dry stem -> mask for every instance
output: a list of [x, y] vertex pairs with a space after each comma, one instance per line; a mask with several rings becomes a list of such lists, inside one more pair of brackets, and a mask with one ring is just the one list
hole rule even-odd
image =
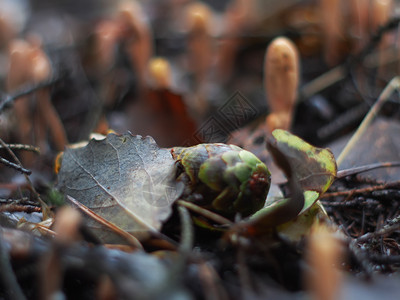
[[400, 89], [400, 76], [396, 76], [391, 80], [382, 92], [376, 102], [372, 107], [362, 122], [357, 130], [353, 135], [344, 148], [337, 159], [337, 165], [340, 166], [343, 162], [346, 157], [351, 150], [359, 140], [375, 117], [378, 113], [385, 101], [387, 101], [394, 91]]

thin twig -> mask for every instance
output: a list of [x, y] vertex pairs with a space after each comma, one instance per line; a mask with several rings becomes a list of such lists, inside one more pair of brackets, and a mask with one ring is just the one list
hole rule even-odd
[[183, 206], [179, 206], [178, 209], [180, 217], [181, 223], [181, 240], [179, 248], [180, 252], [181, 252], [186, 255], [190, 252], [193, 247], [194, 234], [193, 231], [193, 226], [191, 218], [187, 208]]
[[380, 203], [377, 201], [372, 202], [372, 200], [367, 201], [363, 200], [355, 199], [354, 200], [348, 201], [340, 201], [334, 202], [326, 201], [322, 201], [322, 203], [326, 209], [325, 205], [326, 206], [328, 206], [347, 207], [357, 206], [376, 205]]
[[8, 213], [17, 212], [23, 212], [30, 213], [37, 212], [41, 212], [42, 210], [40, 207], [27, 205], [5, 204], [7, 205], [0, 205], [0, 212], [10, 212]]
[[383, 226], [384, 227], [380, 230], [373, 232], [371, 232], [367, 233], [356, 239], [356, 242], [359, 243], [365, 242], [372, 239], [383, 236], [384, 235], [389, 234], [400, 229], [400, 216], [397, 217], [389, 221], [387, 225]]
[[357, 167], [341, 170], [337, 172], [337, 179], [349, 176], [358, 174], [376, 169], [381, 168], [383, 168], [400, 167], [400, 163], [399, 161], [396, 161], [392, 162], [383, 162], [375, 163]]
[[396, 76], [391, 80], [382, 92], [376, 102], [372, 107], [352, 137], [348, 142], [345, 147], [342, 151], [337, 159], [337, 163], [338, 167], [342, 163], [356, 143], [357, 143], [381, 108], [384, 103], [391, 95], [394, 91], [400, 89], [400, 76]]
[[369, 259], [374, 262], [380, 264], [399, 264], [400, 262], [400, 255], [381, 255], [373, 254], [371, 255], [370, 255]]
[[346, 72], [346, 66], [347, 65], [343, 64], [332, 69], [304, 85], [300, 91], [299, 101], [307, 99], [337, 82], [345, 78]]
[[[32, 193], [33, 193], [34, 199], [38, 201], [42, 208], [43, 220], [50, 218], [52, 214], [51, 211], [47, 205], [41, 198], [39, 194], [34, 187], [28, 175], [24, 173], [25, 178], [29, 185]], [[17, 164], [22, 165], [21, 163], [14, 153], [0, 137], [0, 145], [2, 145], [7, 151]]]
[[353, 239], [354, 240], [349, 240], [349, 248], [348, 248], [353, 257], [353, 258], [363, 270], [364, 271], [366, 276], [369, 278], [372, 276], [372, 268], [370, 263], [369, 262], [368, 257], [366, 251], [362, 249], [357, 245], [357, 241]]
[[[40, 149], [37, 147], [32, 145], [18, 144], [7, 144], [8, 148], [9, 148], [13, 150], [21, 150], [30, 151], [35, 153], [40, 154]], [[6, 149], [1, 145], [0, 145], [0, 149]]]
[[32, 171], [25, 168], [17, 164], [11, 162], [1, 157], [0, 158], [0, 163], [4, 164], [6, 166], [16, 170], [17, 171], [23, 173], [21, 174], [25, 174], [29, 175], [33, 172]]
[[387, 226], [390, 226], [400, 223], [400, 215], [398, 215], [398, 216], [392, 219], [387, 221]]
[[351, 196], [355, 194], [359, 194], [368, 193], [379, 190], [384, 190], [390, 188], [399, 188], [400, 186], [400, 181], [397, 181], [388, 183], [380, 185], [379, 185], [363, 188], [335, 192], [322, 194], [320, 198], [326, 198], [342, 196]]
[[18, 91], [12, 95], [8, 95], [2, 100], [0, 100], [0, 113], [6, 108], [11, 105], [14, 101], [22, 97], [30, 94], [42, 88], [50, 86], [54, 84], [61, 79], [59, 78], [52, 78], [52, 79], [42, 82], [33, 86], [31, 85], [24, 87], [19, 91]]
[[213, 212], [203, 208], [195, 204], [183, 200], [179, 200], [178, 199], [177, 204], [185, 207], [190, 210], [195, 212], [219, 224], [224, 225], [233, 225], [233, 222], [226, 218]]
[[47, 235], [50, 237], [56, 237], [57, 235], [57, 233], [47, 227], [47, 225], [43, 225], [39, 223], [26, 222], [19, 225], [18, 229], [19, 228], [23, 229], [25, 228], [29, 231], [30, 231], [34, 232], [35, 230], [41, 234], [42, 235]]
[[0, 198], [0, 204], [15, 204], [24, 205], [37, 206], [37, 202], [30, 201], [28, 197], [23, 197], [21, 198], [16, 199], [8, 198]]
[[400, 21], [400, 17], [395, 17], [390, 20], [385, 24], [379, 27], [378, 29], [371, 38], [369, 42], [360, 53], [354, 60], [363, 60], [371, 50], [375, 48], [380, 42], [384, 34], [389, 31], [397, 28]]

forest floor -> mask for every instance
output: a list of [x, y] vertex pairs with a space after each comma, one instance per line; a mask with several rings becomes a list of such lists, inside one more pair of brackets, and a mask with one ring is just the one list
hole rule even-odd
[[[0, 299], [172, 299], [310, 299], [395, 299], [400, 290], [400, 107], [399, 4], [394, 2], [385, 17], [378, 16], [378, 4], [324, 8], [325, 1], [265, 1], [248, 1], [149, 1], [127, 8], [102, 1], [82, 1], [74, 7], [67, 1], [26, 1], [0, 1], [0, 9], [21, 16], [20, 20], [0, 19], [1, 64], [0, 131]], [[207, 174], [206, 184], [216, 178], [218, 188], [205, 192], [202, 186], [188, 196], [188, 192], [200, 175], [195, 166], [187, 163], [196, 178], [175, 177], [187, 165], [178, 158], [179, 148], [204, 143], [213, 144], [206, 154], [222, 151], [215, 143], [235, 144], [255, 154], [269, 169], [273, 177], [265, 208], [272, 203], [277, 206], [296, 195], [294, 175], [301, 173], [292, 163], [305, 153], [290, 153], [278, 147], [278, 156], [270, 153], [271, 135], [265, 119], [274, 112], [272, 88], [268, 89], [266, 48], [280, 35], [292, 40], [298, 52], [298, 77], [288, 131], [316, 147], [311, 150], [319, 154], [326, 148], [334, 154], [327, 163], [337, 164], [337, 174], [322, 168], [305, 174], [310, 177], [329, 178], [328, 191], [317, 185], [318, 196], [312, 203], [303, 205], [288, 222], [271, 221], [216, 209], [214, 201], [220, 182], [227, 179], [229, 162], [220, 159]], [[317, 159], [299, 163], [307, 171], [315, 166]], [[309, 202], [303, 194], [305, 177], [299, 179], [302, 201]], [[196, 147], [193, 158], [207, 160]], [[332, 16], [342, 20], [329, 25]], [[288, 78], [283, 90], [292, 88]], [[362, 22], [363, 12], [369, 16]], [[250, 10], [250, 3], [258, 8]]]

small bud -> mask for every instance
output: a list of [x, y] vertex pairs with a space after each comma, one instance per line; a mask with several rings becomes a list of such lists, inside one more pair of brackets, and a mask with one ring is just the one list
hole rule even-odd
[[149, 63], [149, 70], [150, 80], [156, 89], [166, 89], [170, 88], [171, 84], [171, 70], [169, 62], [166, 59], [158, 57], [159, 58], [152, 58]]
[[211, 25], [210, 22], [212, 18], [212, 13], [209, 7], [202, 3], [198, 2], [194, 2], [194, 3], [188, 6], [186, 10], [187, 26], [189, 32], [204, 32], [209, 34]]
[[[279, 125], [281, 129], [289, 129], [290, 126], [297, 94], [297, 90], [299, 81], [299, 56], [296, 47], [289, 39], [282, 37], [278, 37], [271, 42], [267, 49], [264, 63], [265, 85], [270, 111], [274, 116], [270, 118], [270, 125], [275, 124], [273, 127]], [[279, 116], [284, 118], [284, 120], [278, 121]]]

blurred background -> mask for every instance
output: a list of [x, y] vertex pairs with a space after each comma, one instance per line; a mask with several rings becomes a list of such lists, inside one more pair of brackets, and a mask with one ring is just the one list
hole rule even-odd
[[[178, 0], [138, 1], [48, 1], [0, 0], [0, 84], [4, 98], [44, 83], [44, 88], [36, 89], [15, 101], [14, 108], [4, 108], [1, 117], [1, 135], [7, 142], [17, 142], [39, 146], [51, 158], [67, 144], [89, 139], [91, 133], [107, 134], [111, 130], [153, 136], [159, 145], [165, 147], [193, 145], [202, 142], [234, 142], [245, 146], [258, 130], [269, 132], [264, 119], [270, 114], [275, 114], [273, 101], [282, 101], [273, 96], [273, 88], [268, 88], [266, 50], [273, 39], [284, 36], [294, 43], [298, 64], [295, 69], [297, 76], [293, 100], [294, 106], [287, 115], [290, 130], [314, 144], [325, 145], [353, 130], [360, 122], [385, 85], [399, 72], [399, 1], [377, 0], [366, 1], [288, 0], [277, 1], [259, 0], [246, 1], [242, 0], [198, 1]], [[398, 116], [398, 106], [390, 100], [385, 112], [392, 116]], [[25, 162], [32, 166], [32, 158], [26, 157]]]

